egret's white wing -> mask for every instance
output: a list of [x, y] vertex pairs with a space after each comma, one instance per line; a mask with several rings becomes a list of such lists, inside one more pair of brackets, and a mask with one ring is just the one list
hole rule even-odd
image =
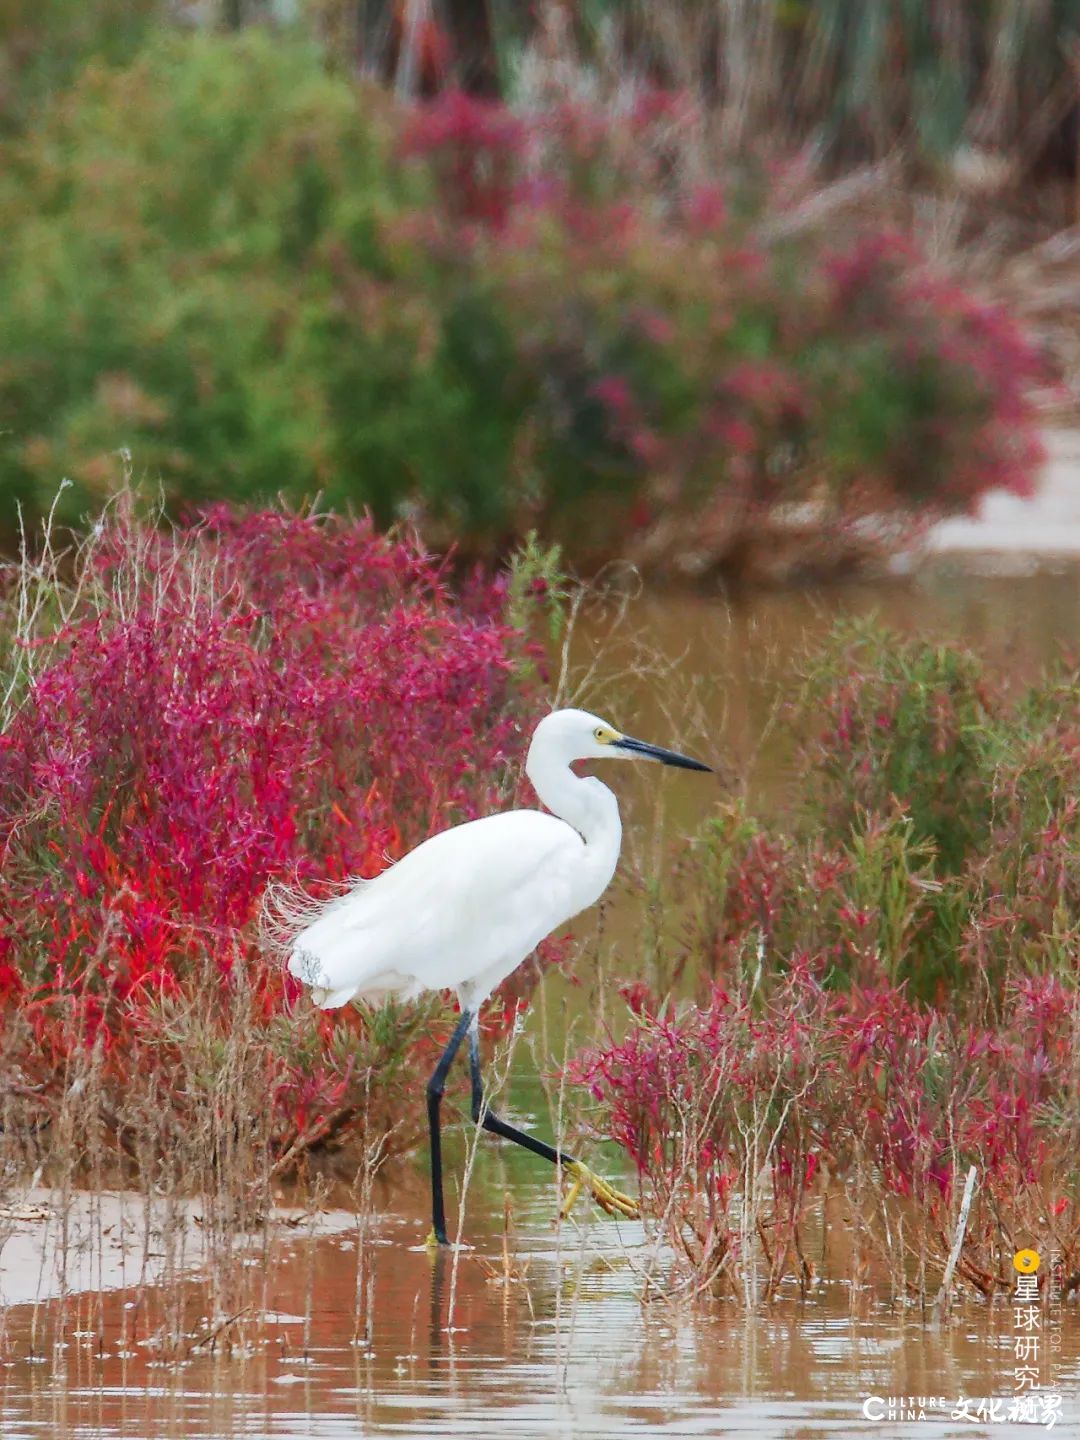
[[329, 903], [296, 937], [288, 969], [321, 992], [315, 997], [326, 1006], [342, 1004], [357, 993], [380, 999], [392, 991], [409, 997], [426, 988], [467, 987], [481, 998], [525, 958], [543, 937], [595, 898], [581, 892], [584, 845], [579, 835], [564, 822], [538, 811], [518, 810], [470, 822], [434, 836], [377, 877]]

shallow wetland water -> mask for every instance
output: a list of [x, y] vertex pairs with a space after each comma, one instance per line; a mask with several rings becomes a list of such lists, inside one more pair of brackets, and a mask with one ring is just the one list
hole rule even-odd
[[[699, 1436], [990, 1435], [1017, 1433], [1019, 1426], [949, 1418], [961, 1397], [1010, 1397], [1013, 1335], [1009, 1308], [964, 1303], [944, 1329], [871, 1287], [853, 1296], [847, 1280], [833, 1280], [802, 1300], [794, 1287], [762, 1313], [747, 1316], [731, 1305], [677, 1309], [660, 1299], [642, 1303], [641, 1271], [649, 1256], [641, 1227], [579, 1210], [574, 1221], [556, 1228], [552, 1177], [484, 1137], [467, 1199], [466, 1251], [433, 1259], [422, 1247], [427, 1227], [422, 1154], [379, 1185], [373, 1229], [359, 1235], [351, 1216], [325, 1217], [317, 1234], [302, 1226], [282, 1231], [266, 1283], [253, 1281], [251, 1307], [208, 1341], [207, 1294], [197, 1279], [199, 1255], [163, 1289], [116, 1268], [76, 1269], [62, 1335], [54, 1305], [29, 1303], [26, 1277], [44, 1221], [16, 1220], [1, 1227], [0, 1293], [5, 1305], [0, 1352], [0, 1436], [7, 1440], [47, 1437], [333, 1437], [363, 1434], [515, 1437], [661, 1435]], [[766, 724], [798, 654], [838, 616], [871, 613], [900, 628], [970, 642], [989, 658], [1021, 674], [1080, 640], [1080, 570], [1008, 576], [958, 574], [939, 564], [916, 580], [798, 595], [774, 593], [735, 608], [708, 599], [643, 597], [632, 603], [620, 630], [678, 659], [678, 674], [700, 677], [700, 715], [729, 772], [720, 782], [782, 806], [793, 756]], [[614, 649], [585, 696], [596, 707], [609, 687], [611, 719], [663, 744], [670, 738], [688, 694], [661, 677], [624, 674]], [[1044, 1382], [1065, 1396], [1055, 1435], [1080, 1435], [1080, 1305], [1060, 1306], [1057, 1350]], [[690, 828], [710, 806], [709, 794], [665, 781], [663, 824], [656, 830], [650, 794], [639, 775], [627, 781], [629, 825], [667, 836]], [[145, 1342], [172, 1317], [199, 1345], [178, 1362]], [[548, 1131], [547, 1111], [523, 1072], [513, 1087], [519, 1116], [534, 1110], [539, 1133]], [[925, 1397], [925, 1420], [887, 1418], [888, 1397]], [[594, 653], [607, 632], [596, 618], [583, 624], [575, 642], [580, 659]], [[37, 1265], [43, 1288], [55, 1288], [56, 1255]], [[557, 974], [546, 981], [545, 1013], [567, 987]], [[449, 1169], [460, 1176], [464, 1149], [458, 1133]], [[504, 1205], [514, 1214], [504, 1264]], [[528, 1046], [520, 1046], [514, 1069], [528, 1072]]]
[[[421, 1244], [427, 1223], [416, 1186], [381, 1216], [363, 1245], [371, 1286], [357, 1296], [358, 1239], [344, 1216], [341, 1231], [311, 1239], [300, 1231], [283, 1244], [266, 1309], [254, 1309], [191, 1359], [164, 1360], [147, 1340], [159, 1323], [154, 1292], [119, 1289], [72, 1309], [64, 1350], [55, 1351], [55, 1317], [26, 1305], [9, 1311], [0, 1392], [0, 1431], [6, 1440], [46, 1437], [335, 1437], [362, 1434], [547, 1437], [907, 1434], [929, 1436], [1006, 1434], [1015, 1427], [949, 1421], [959, 1396], [1007, 1396], [1012, 1340], [1008, 1308], [966, 1307], [943, 1330], [934, 1330], [917, 1309], [891, 1307], [868, 1291], [853, 1302], [847, 1283], [826, 1284], [804, 1301], [793, 1292], [753, 1318], [726, 1306], [698, 1314], [638, 1300], [644, 1251], [641, 1227], [588, 1215], [555, 1231], [552, 1185], [513, 1178], [498, 1152], [478, 1162], [468, 1206], [471, 1248], [453, 1256], [430, 1257]], [[1061, 1318], [1062, 1345], [1052, 1382], [1068, 1398], [1058, 1434], [1078, 1433], [1068, 1411], [1080, 1385], [1080, 1317], [1072, 1306]], [[925, 1421], [890, 1424], [864, 1418], [863, 1406], [872, 1397], [923, 1396], [928, 1402]], [[201, 1287], [179, 1286], [190, 1333], [205, 1333]], [[509, 1191], [516, 1212], [509, 1271], [503, 1266], [501, 1198]]]

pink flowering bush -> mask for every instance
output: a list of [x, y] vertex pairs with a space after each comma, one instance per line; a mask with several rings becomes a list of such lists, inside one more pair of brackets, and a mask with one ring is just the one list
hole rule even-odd
[[[567, 105], [527, 121], [450, 92], [419, 111], [407, 130], [406, 154], [426, 161], [440, 201], [426, 218], [425, 248], [453, 285], [456, 355], [470, 345], [511, 368], [493, 381], [474, 422], [514, 446], [509, 484], [496, 486], [491, 519], [513, 534], [528, 524], [558, 538], [587, 564], [628, 553], [647, 567], [697, 572], [717, 566], [732, 572], [793, 541], [803, 563], [832, 565], [860, 518], [904, 515], [921, 519], [970, 508], [990, 485], [1027, 493], [1040, 455], [1026, 393], [1040, 369], [1035, 354], [1006, 315], [933, 272], [912, 244], [891, 232], [871, 231], [837, 250], [812, 237], [771, 243], [752, 219], [733, 220], [715, 186], [686, 185], [672, 174], [679, 133], [694, 126], [685, 102], [662, 95], [638, 104], [619, 126], [600, 114]], [[531, 415], [528, 438], [501, 408], [508, 400]], [[433, 491], [434, 521], [445, 513]]]
[[701, 183], [691, 164], [701, 119], [683, 96], [647, 93], [623, 114], [565, 104], [526, 114], [450, 91], [409, 108], [323, 72], [309, 53], [255, 34], [156, 42], [125, 68], [91, 67], [13, 146], [0, 186], [13, 244], [0, 284], [0, 526], [13, 526], [16, 504], [45, 509], [62, 474], [73, 478], [68, 514], [83, 514], [116, 484], [121, 446], [177, 500], [323, 497], [334, 508], [369, 508], [382, 527], [407, 514], [435, 544], [491, 556], [535, 529], [583, 568], [623, 555], [654, 571], [684, 575], [783, 573], [836, 566], [938, 515], [969, 509], [991, 485], [1024, 492], [1040, 454], [1028, 394], [1040, 365], [1009, 317], [934, 272], [909, 242], [873, 228], [842, 242], [786, 227], [782, 185]]
[[[1080, 828], [1072, 788], [1080, 713], [1076, 676], [1063, 668], [1015, 694], [986, 673], [973, 657], [865, 628], [843, 627], [810, 666], [805, 696], [811, 719], [798, 805], [787, 824], [765, 824], [736, 807], [712, 820], [683, 857], [673, 901], [683, 915], [684, 950], [671, 975], [627, 990], [627, 1032], [579, 1056], [572, 1072], [601, 1105], [602, 1129], [624, 1147], [641, 1172], [644, 1189], [698, 1282], [719, 1292], [752, 1293], [755, 1267], [767, 1295], [794, 1272], [805, 1286], [812, 1278], [805, 1240], [809, 1213], [831, 1205], [837, 1181], [857, 1240], [852, 1260], [859, 1275], [878, 1266], [899, 1290], [922, 1295], [946, 1261], [968, 1168], [976, 1167], [978, 1188], [958, 1272], [963, 1282], [987, 1296], [1010, 1287], [1010, 1254], [1022, 1243], [1061, 1254], [1066, 1275], [1080, 1267], [1080, 1187], [1076, 1162], [1080, 1101], [1075, 1056], [1080, 1030], [1075, 938], [1080, 931]], [[686, 973], [700, 975], [696, 1000], [679, 1006], [663, 999], [667, 984]]]
[[[105, 1122], [120, 1147], [131, 1149], [124, 1109], [133, 1089], [152, 1083], [161, 1127], [183, 1127], [197, 1096], [184, 1078], [195, 1027], [225, 1043], [234, 1026], [248, 1027], [260, 1038], [258, 1090], [270, 1103], [267, 1146], [279, 1160], [335, 1133], [393, 1130], [393, 1144], [407, 1145], [422, 1105], [401, 1103], [401, 1086], [417, 1090], [439, 1046], [439, 1028], [421, 1008], [387, 1023], [354, 1013], [292, 1013], [301, 988], [261, 952], [256, 917], [268, 880], [297, 879], [309, 885], [373, 873], [433, 832], [475, 815], [499, 800], [535, 704], [526, 679], [537, 659], [509, 617], [506, 583], [476, 576], [451, 591], [441, 570], [412, 540], [380, 537], [368, 522], [215, 506], [193, 523], [166, 531], [114, 514], [85, 545], [32, 632], [10, 635], [13, 679], [9, 719], [0, 736], [0, 976], [4, 1062], [40, 1120], [62, 1103], [74, 1053], [96, 1055]], [[13, 628], [19, 611], [12, 596], [4, 617]]]

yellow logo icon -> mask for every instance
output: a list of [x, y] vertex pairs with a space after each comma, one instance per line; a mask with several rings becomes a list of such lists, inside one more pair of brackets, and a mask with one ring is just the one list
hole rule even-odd
[[1040, 1255], [1033, 1249], [1022, 1249], [1015, 1253], [1013, 1259], [1014, 1268], [1019, 1274], [1026, 1275], [1034, 1274], [1038, 1270], [1040, 1263]]

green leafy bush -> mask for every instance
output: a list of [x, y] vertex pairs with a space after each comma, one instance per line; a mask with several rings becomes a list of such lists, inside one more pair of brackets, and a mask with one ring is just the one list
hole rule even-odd
[[91, 59], [128, 62], [146, 40], [153, 26], [163, 21], [165, 8], [161, 0], [95, 0], [91, 5], [79, 0], [0, 0], [0, 118], [0, 132], [15, 131], [33, 123], [35, 111], [48, 97], [68, 86], [79, 69]]
[[969, 651], [902, 638], [872, 624], [838, 627], [829, 646], [812, 662], [802, 696], [801, 713], [816, 735], [811, 743], [805, 803], [808, 820], [821, 835], [845, 841], [863, 812], [888, 813], [895, 796], [903, 800], [916, 842], [931, 841], [940, 865], [956, 870], [985, 833], [990, 816], [993, 774], [984, 759], [995, 698], [980, 661]]
[[682, 881], [694, 914], [689, 950], [715, 976], [748, 984], [750, 974], [811, 955], [831, 984], [845, 988], [902, 984], [919, 1000], [950, 1003], [980, 1018], [994, 1014], [1006, 990], [1037, 973], [1073, 977], [1080, 932], [1080, 809], [1074, 791], [1080, 736], [1080, 677], [1065, 664], [1018, 691], [1002, 683], [969, 652], [904, 638], [869, 624], [843, 624], [812, 660], [794, 723], [804, 740], [800, 784], [787, 822], [758, 820], [739, 806], [712, 819], [688, 854]]
[[93, 508], [115, 485], [129, 450], [135, 474], [162, 483], [170, 502], [321, 495], [331, 506], [368, 506], [379, 523], [416, 517], [434, 542], [489, 554], [534, 530], [582, 567], [622, 554], [659, 571], [734, 570], [785, 547], [832, 564], [844, 543], [866, 545], [865, 518], [900, 513], [921, 518], [968, 507], [992, 483], [1024, 488], [1038, 449], [1025, 393], [1035, 359], [1007, 318], [931, 274], [910, 247], [890, 235], [870, 233], [839, 254], [810, 238], [765, 241], [759, 206], [730, 213], [718, 191], [689, 183], [672, 159], [668, 136], [688, 121], [670, 96], [649, 96], [623, 119], [566, 107], [527, 117], [453, 93], [413, 108], [324, 73], [314, 48], [254, 33], [161, 39], [124, 69], [93, 64], [6, 153], [0, 196], [12, 233], [0, 293], [0, 525], [14, 526], [16, 504], [40, 512], [66, 475], [65, 519]]

